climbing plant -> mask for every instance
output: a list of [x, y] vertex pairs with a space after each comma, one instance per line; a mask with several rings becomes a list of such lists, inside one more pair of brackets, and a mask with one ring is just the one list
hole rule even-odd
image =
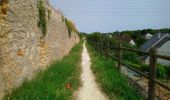
[[71, 28], [69, 24], [69, 22], [65, 17], [65, 22], [68, 30], [68, 34], [70, 38], [71, 36]]
[[44, 2], [42, 0], [38, 0], [37, 5], [39, 13], [39, 17], [38, 26], [41, 30], [43, 34], [43, 36], [45, 36], [47, 32], [47, 27], [46, 14], [46, 9], [44, 5]]
[[68, 31], [69, 37], [71, 37], [71, 32], [74, 32], [78, 34], [79, 33], [75, 26], [71, 21], [66, 18], [65, 17], [65, 21]]

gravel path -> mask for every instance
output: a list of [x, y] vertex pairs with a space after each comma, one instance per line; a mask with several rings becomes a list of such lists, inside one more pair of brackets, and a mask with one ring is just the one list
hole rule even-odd
[[78, 94], [77, 99], [78, 100], [108, 100], [104, 94], [102, 93], [98, 87], [97, 83], [95, 82], [95, 78], [91, 70], [90, 66], [91, 64], [89, 55], [87, 51], [87, 49], [85, 45], [85, 41], [83, 45], [82, 61], [82, 72], [81, 76], [82, 86], [79, 90], [77, 96]]

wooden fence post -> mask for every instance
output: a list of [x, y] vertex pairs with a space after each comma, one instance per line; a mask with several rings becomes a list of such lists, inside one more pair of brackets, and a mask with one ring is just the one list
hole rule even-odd
[[155, 57], [156, 51], [156, 49], [155, 48], [151, 48], [149, 52], [150, 56], [150, 60], [149, 65], [150, 69], [149, 67], [150, 70], [149, 81], [148, 96], [148, 100], [155, 100], [155, 95], [156, 97], [155, 93], [156, 89], [155, 90], [156, 86], [155, 81], [154, 81], [156, 78], [156, 74], [157, 70], [156, 66], [157, 62], [157, 58]]
[[122, 46], [120, 42], [119, 44], [118, 51], [118, 70], [121, 71], [121, 66], [122, 54], [122, 48], [121, 50]]

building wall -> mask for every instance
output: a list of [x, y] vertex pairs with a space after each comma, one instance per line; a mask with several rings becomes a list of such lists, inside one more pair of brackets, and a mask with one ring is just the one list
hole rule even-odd
[[[61, 12], [55, 10], [46, 2], [45, 7], [51, 11], [51, 14], [49, 20], [47, 17], [47, 34], [43, 39], [42, 37], [42, 33], [38, 25], [39, 16], [37, 6], [37, 0], [9, 0], [9, 3], [5, 4], [1, 5], [0, 8], [0, 97], [1, 99], [3, 95], [5, 90], [10, 90], [15, 87], [19, 85], [23, 82], [24, 79], [31, 79], [35, 74], [35, 73], [40, 71], [41, 70], [45, 70], [47, 66], [51, 63], [56, 60], [62, 59], [63, 57], [64, 56], [68, 54], [71, 49], [75, 44], [79, 42], [79, 38], [77, 34], [73, 33], [72, 34], [70, 38], [69, 35], [68, 30], [66, 26], [65, 21], [63, 21], [63, 16]], [[4, 5], [7, 8], [5, 14], [4, 11]]]
[[[170, 56], [170, 40], [168, 41], [159, 48], [158, 48], [157, 52], [163, 55], [167, 55]], [[170, 61], [165, 60], [161, 59], [158, 59], [158, 63], [165, 64], [166, 65], [170, 65]]]
[[[162, 46], [157, 49], [157, 52], [162, 55], [166, 55], [170, 56], [170, 41], [167, 41], [167, 42], [162, 45]], [[157, 59], [157, 62], [164, 65], [170, 65], [170, 61], [169, 61], [162, 59]], [[146, 64], [149, 64], [149, 57], [147, 57], [147, 59], [145, 61]]]

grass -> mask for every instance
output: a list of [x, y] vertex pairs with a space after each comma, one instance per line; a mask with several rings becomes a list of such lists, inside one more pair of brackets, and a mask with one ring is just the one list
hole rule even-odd
[[[4, 98], [4, 100], [71, 100], [73, 97], [73, 92], [78, 89], [78, 88], [80, 85], [80, 77], [81, 67], [80, 67], [82, 47], [82, 42], [78, 44], [71, 50], [71, 51], [69, 55], [64, 57], [62, 60], [58, 61], [50, 66], [48, 69], [43, 72], [38, 73], [34, 79], [30, 81], [26, 81], [19, 87], [13, 90], [12, 93], [7, 93]], [[69, 84], [71, 85], [68, 89], [67, 84]]]
[[100, 55], [89, 45], [87, 46], [89, 51], [92, 63], [91, 67], [96, 77], [96, 80], [99, 84], [103, 91], [107, 94], [110, 99], [111, 100], [144, 100], [144, 99], [141, 95], [137, 93], [135, 89], [128, 83], [128, 79], [122, 74], [118, 71], [117, 70], [115, 66], [116, 65], [115, 62], [109, 59], [108, 60], [104, 57]]

